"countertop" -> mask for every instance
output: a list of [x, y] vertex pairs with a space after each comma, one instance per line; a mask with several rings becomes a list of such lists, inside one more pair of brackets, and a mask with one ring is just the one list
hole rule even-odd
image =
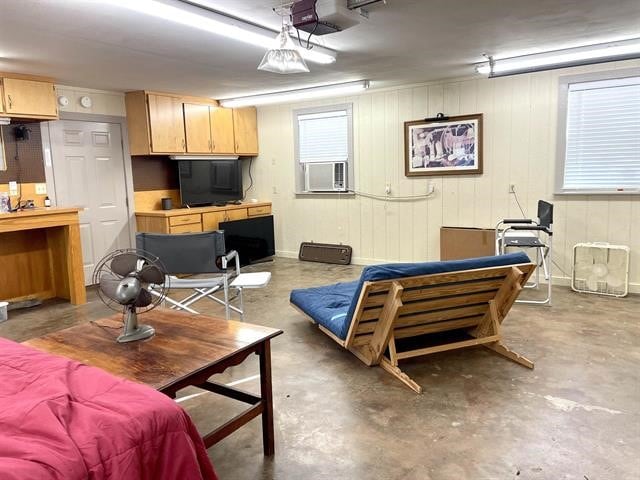
[[137, 210], [134, 215], [141, 216], [169, 217], [174, 216], [193, 214], [198, 214], [221, 211], [225, 211], [239, 209], [243, 209], [255, 207], [260, 207], [271, 206], [271, 202], [246, 202], [238, 205], [232, 204], [218, 207], [214, 206], [210, 206], [187, 208], [181, 208], [169, 210]]

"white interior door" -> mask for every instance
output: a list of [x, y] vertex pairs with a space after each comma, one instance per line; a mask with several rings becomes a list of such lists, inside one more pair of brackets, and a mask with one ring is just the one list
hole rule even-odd
[[116, 249], [130, 247], [126, 183], [121, 128], [119, 124], [78, 121], [62, 120], [49, 123], [56, 202], [58, 206], [80, 206], [86, 209], [80, 213], [80, 230], [82, 243], [85, 284], [91, 284], [91, 277], [96, 264], [104, 255]]

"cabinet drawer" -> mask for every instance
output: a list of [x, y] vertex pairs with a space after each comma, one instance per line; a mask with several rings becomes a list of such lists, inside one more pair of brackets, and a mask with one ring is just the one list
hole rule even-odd
[[201, 214], [189, 214], [187, 215], [173, 216], [169, 218], [169, 222], [170, 226], [176, 226], [188, 224], [201, 223]]
[[231, 209], [226, 211], [225, 220], [225, 221], [229, 221], [242, 220], [247, 218], [247, 209], [245, 208], [241, 208], [237, 209]]
[[249, 207], [248, 210], [248, 216], [254, 216], [267, 215], [271, 214], [271, 207], [269, 206], [258, 206], [256, 207]]
[[226, 220], [225, 211], [219, 211], [217, 212], [211, 212], [203, 213], [202, 215], [203, 231], [212, 231], [218, 229], [218, 224]]
[[174, 234], [183, 233], [195, 233], [202, 232], [202, 227], [200, 223], [194, 224], [188, 224], [170, 227], [170, 233]]

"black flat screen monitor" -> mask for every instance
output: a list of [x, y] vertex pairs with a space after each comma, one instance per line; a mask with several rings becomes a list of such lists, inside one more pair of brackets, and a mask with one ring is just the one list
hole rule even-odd
[[247, 265], [251, 263], [255, 263], [268, 257], [275, 255], [274, 229], [273, 216], [270, 215], [240, 220], [224, 222], [219, 223], [218, 228], [224, 231], [225, 245], [227, 251], [236, 250], [240, 257], [241, 265]]
[[178, 165], [181, 199], [182, 205], [199, 205], [222, 204], [227, 202], [241, 200], [243, 196], [241, 162], [237, 160], [179, 160]]

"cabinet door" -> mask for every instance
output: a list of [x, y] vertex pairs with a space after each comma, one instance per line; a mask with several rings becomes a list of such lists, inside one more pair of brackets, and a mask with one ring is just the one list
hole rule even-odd
[[233, 109], [218, 107], [210, 107], [210, 121], [211, 125], [212, 149], [213, 153], [218, 153], [231, 154], [235, 153], [234, 120], [233, 122]]
[[225, 221], [225, 211], [218, 211], [214, 212], [208, 212], [202, 214], [202, 225], [203, 231], [210, 231], [218, 229], [218, 224]]
[[55, 92], [53, 84], [47, 82], [7, 78], [3, 78], [3, 91], [5, 109], [7, 114], [26, 115], [44, 117], [57, 117], [58, 113]]
[[186, 143], [186, 151], [189, 153], [210, 153], [212, 148], [211, 130], [208, 105], [194, 104], [184, 103], [184, 110], [185, 131]]
[[0, 79], [0, 113], [3, 113], [4, 111], [4, 99], [3, 90], [2, 79]]
[[148, 99], [149, 121], [151, 133], [151, 143], [152, 151], [156, 153], [181, 153], [185, 152], [185, 130], [182, 103], [179, 98], [161, 95], [149, 94]]
[[233, 109], [233, 117], [235, 141], [235, 152], [240, 155], [258, 155], [257, 112], [255, 107], [241, 108]]

